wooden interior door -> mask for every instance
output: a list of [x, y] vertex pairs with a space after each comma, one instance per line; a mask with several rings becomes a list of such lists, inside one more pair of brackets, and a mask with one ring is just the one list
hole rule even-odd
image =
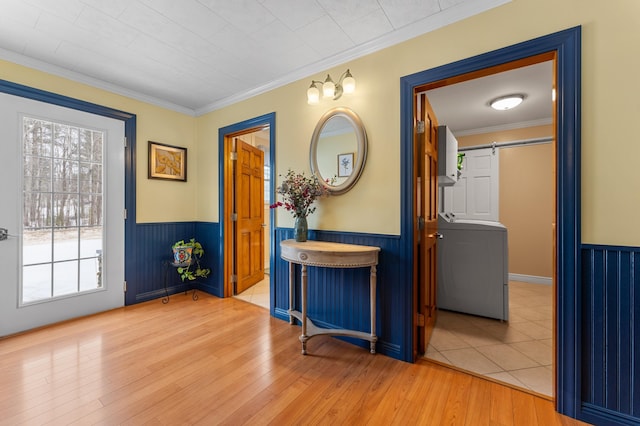
[[236, 138], [237, 161], [235, 172], [235, 200], [237, 219], [237, 223], [235, 235], [235, 254], [236, 276], [237, 280], [234, 293], [238, 294], [255, 284], [264, 279], [264, 152], [257, 148]]
[[437, 283], [436, 279], [437, 249], [436, 243], [438, 238], [437, 227], [438, 216], [437, 197], [438, 188], [437, 183], [438, 167], [437, 169], [438, 150], [437, 119], [425, 93], [418, 93], [415, 97], [414, 107], [416, 118], [416, 124], [414, 132], [414, 143], [416, 179], [415, 185], [416, 225], [415, 238], [417, 242], [417, 255], [416, 288], [414, 292], [416, 301], [415, 330], [414, 335], [417, 340], [416, 355], [425, 353], [436, 319], [436, 295]]

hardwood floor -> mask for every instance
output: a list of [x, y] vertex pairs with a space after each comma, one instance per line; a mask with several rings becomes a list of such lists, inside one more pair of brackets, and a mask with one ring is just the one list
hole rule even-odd
[[309, 356], [300, 355], [299, 327], [271, 317], [263, 308], [233, 298], [221, 299], [201, 293], [197, 302], [188, 295], [174, 295], [166, 306], [157, 300], [52, 326], [0, 340], [0, 425], [89, 425], [264, 424], [410, 424], [433, 425], [449, 424], [472, 425], [577, 425], [581, 423], [555, 413], [551, 402], [527, 393], [422, 360], [415, 364], [401, 362], [327, 336], [315, 337], [308, 342]]

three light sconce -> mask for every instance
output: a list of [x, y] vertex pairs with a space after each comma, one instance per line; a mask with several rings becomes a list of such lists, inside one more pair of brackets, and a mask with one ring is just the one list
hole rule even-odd
[[320, 87], [322, 90], [322, 94], [323, 98], [333, 98], [333, 100], [339, 99], [343, 93], [353, 93], [355, 90], [355, 81], [348, 68], [340, 77], [336, 84], [328, 73], [324, 82], [321, 81], [313, 80], [307, 92], [307, 100], [308, 104], [313, 105], [318, 104], [320, 100]]

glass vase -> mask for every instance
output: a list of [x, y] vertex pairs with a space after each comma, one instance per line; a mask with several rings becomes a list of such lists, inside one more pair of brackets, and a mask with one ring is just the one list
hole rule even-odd
[[299, 242], [303, 242], [307, 241], [308, 227], [307, 221], [306, 217], [297, 217], [295, 220], [294, 231], [294, 235], [295, 241]]

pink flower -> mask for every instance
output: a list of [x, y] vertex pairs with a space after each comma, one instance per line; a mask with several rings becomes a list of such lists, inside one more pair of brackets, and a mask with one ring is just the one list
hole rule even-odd
[[284, 199], [284, 203], [278, 201], [269, 207], [276, 208], [282, 206], [288, 211], [292, 212], [294, 217], [305, 217], [315, 212], [316, 207], [312, 205], [317, 198], [325, 196], [329, 194], [326, 186], [314, 176], [307, 177], [302, 173], [296, 173], [289, 169], [281, 185], [276, 190], [277, 193], [282, 195]]

